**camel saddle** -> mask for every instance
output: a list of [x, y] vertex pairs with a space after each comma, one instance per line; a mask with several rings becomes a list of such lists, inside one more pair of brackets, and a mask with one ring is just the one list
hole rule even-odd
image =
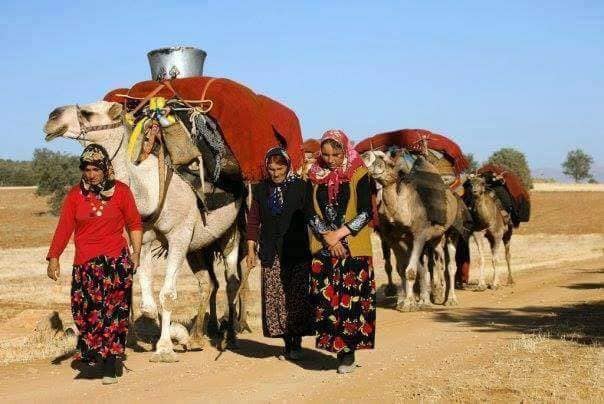
[[391, 147], [404, 148], [413, 153], [422, 153], [422, 151], [424, 141], [429, 150], [433, 150], [440, 153], [445, 157], [447, 161], [437, 162], [433, 157], [439, 156], [435, 154], [432, 158], [428, 155], [429, 160], [439, 168], [440, 173], [451, 172], [458, 176], [468, 167], [468, 163], [463, 154], [459, 146], [453, 141], [445, 136], [422, 129], [404, 129], [377, 134], [358, 143], [355, 148], [360, 154], [370, 150], [386, 150]]
[[140, 113], [141, 109], [139, 104], [147, 102], [152, 97], [162, 97], [167, 100], [177, 99], [188, 105], [196, 107], [203, 111], [216, 122], [225, 143], [240, 167], [242, 178], [249, 181], [259, 181], [263, 178], [264, 156], [271, 147], [282, 146], [287, 150], [292, 160], [292, 165], [295, 170], [299, 168], [303, 160], [301, 131], [299, 121], [295, 113], [284, 105], [266, 96], [256, 94], [250, 89], [234, 81], [223, 78], [189, 77], [161, 82], [153, 81], [145, 81], [137, 83], [130, 88], [122, 88], [111, 91], [104, 97], [105, 101], [124, 103], [126, 111]]

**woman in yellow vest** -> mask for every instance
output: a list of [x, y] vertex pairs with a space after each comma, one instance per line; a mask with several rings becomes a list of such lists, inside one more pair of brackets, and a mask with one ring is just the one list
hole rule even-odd
[[320, 156], [310, 170], [309, 177], [311, 182], [308, 213], [311, 232], [310, 246], [313, 257], [311, 272], [311, 300], [314, 306], [317, 336], [316, 347], [338, 354], [338, 373], [350, 373], [356, 368], [355, 351], [361, 349], [370, 349], [374, 348], [375, 324], [375, 283], [372, 265], [371, 232], [367, 225], [371, 219], [372, 215], [370, 183], [366, 167], [342, 130], [329, 130], [322, 136]]

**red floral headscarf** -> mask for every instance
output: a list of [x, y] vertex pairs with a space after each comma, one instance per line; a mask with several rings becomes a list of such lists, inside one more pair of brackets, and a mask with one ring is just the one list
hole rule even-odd
[[316, 162], [312, 166], [309, 173], [309, 177], [312, 182], [316, 184], [327, 184], [329, 202], [332, 203], [337, 199], [340, 183], [349, 182], [357, 168], [363, 166], [363, 162], [358, 152], [355, 150], [347, 136], [342, 130], [334, 129], [325, 132], [321, 139], [321, 146], [327, 140], [332, 140], [341, 145], [345, 155], [342, 165], [334, 170], [331, 170], [320, 153]]

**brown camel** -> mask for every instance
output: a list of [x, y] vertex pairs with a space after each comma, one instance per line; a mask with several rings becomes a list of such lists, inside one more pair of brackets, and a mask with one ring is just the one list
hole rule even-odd
[[478, 290], [485, 290], [487, 286], [484, 277], [484, 259], [482, 249], [482, 235], [487, 238], [491, 249], [492, 256], [493, 276], [489, 287], [493, 289], [497, 288], [499, 284], [496, 269], [497, 257], [502, 241], [505, 248], [505, 255], [508, 271], [508, 284], [514, 284], [512, 275], [511, 264], [510, 243], [513, 231], [513, 224], [510, 215], [501, 206], [498, 202], [495, 196], [487, 187], [485, 179], [480, 175], [471, 175], [468, 179], [471, 190], [471, 197], [468, 204], [474, 221], [473, 238], [477, 246], [478, 252], [480, 259], [480, 266]]
[[[444, 233], [454, 224], [459, 208], [459, 201], [450, 190], [446, 189], [446, 220], [444, 225], [433, 224], [428, 218], [428, 212], [421, 199], [418, 190], [412, 181], [413, 171], [407, 164], [403, 156], [406, 151], [402, 150], [395, 156], [379, 151], [366, 151], [362, 156], [370, 174], [382, 188], [381, 197], [380, 214], [394, 230], [390, 239], [398, 238], [388, 243], [393, 247], [397, 259], [407, 263], [405, 270], [398, 272], [403, 281], [398, 293], [397, 310], [409, 311], [430, 305], [430, 276], [427, 266], [431, 254], [426, 255], [423, 260], [424, 251], [433, 252], [434, 272], [432, 286], [435, 303], [443, 299], [445, 305], [454, 305], [458, 303], [454, 288], [454, 278], [456, 270], [454, 259], [446, 260], [445, 243], [449, 257], [455, 257], [455, 245], [451, 243]], [[414, 168], [419, 165], [438, 175], [438, 171], [420, 155], [414, 164]], [[446, 265], [448, 272], [450, 286], [444, 300], [445, 290], [442, 274]], [[413, 290], [414, 283], [419, 274], [420, 290], [419, 302], [417, 302]], [[410, 249], [410, 254], [402, 254]]]

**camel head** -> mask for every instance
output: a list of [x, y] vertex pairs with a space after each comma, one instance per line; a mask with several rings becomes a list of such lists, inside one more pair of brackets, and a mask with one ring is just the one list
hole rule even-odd
[[486, 180], [480, 175], [472, 174], [468, 176], [468, 182], [469, 182], [472, 194], [475, 197], [479, 197], [487, 192]]
[[396, 160], [394, 159], [388, 154], [381, 151], [372, 151], [364, 152], [361, 156], [370, 176], [376, 180], [381, 186], [387, 186], [397, 182], [399, 177], [397, 167]]
[[45, 140], [50, 141], [58, 137], [70, 138], [78, 140], [84, 143], [98, 143], [103, 144], [107, 137], [113, 135], [113, 130], [119, 123], [121, 127], [122, 106], [118, 103], [102, 101], [99, 101], [94, 103], [82, 105], [69, 105], [56, 108], [50, 113], [48, 120], [43, 129], [46, 135]]

